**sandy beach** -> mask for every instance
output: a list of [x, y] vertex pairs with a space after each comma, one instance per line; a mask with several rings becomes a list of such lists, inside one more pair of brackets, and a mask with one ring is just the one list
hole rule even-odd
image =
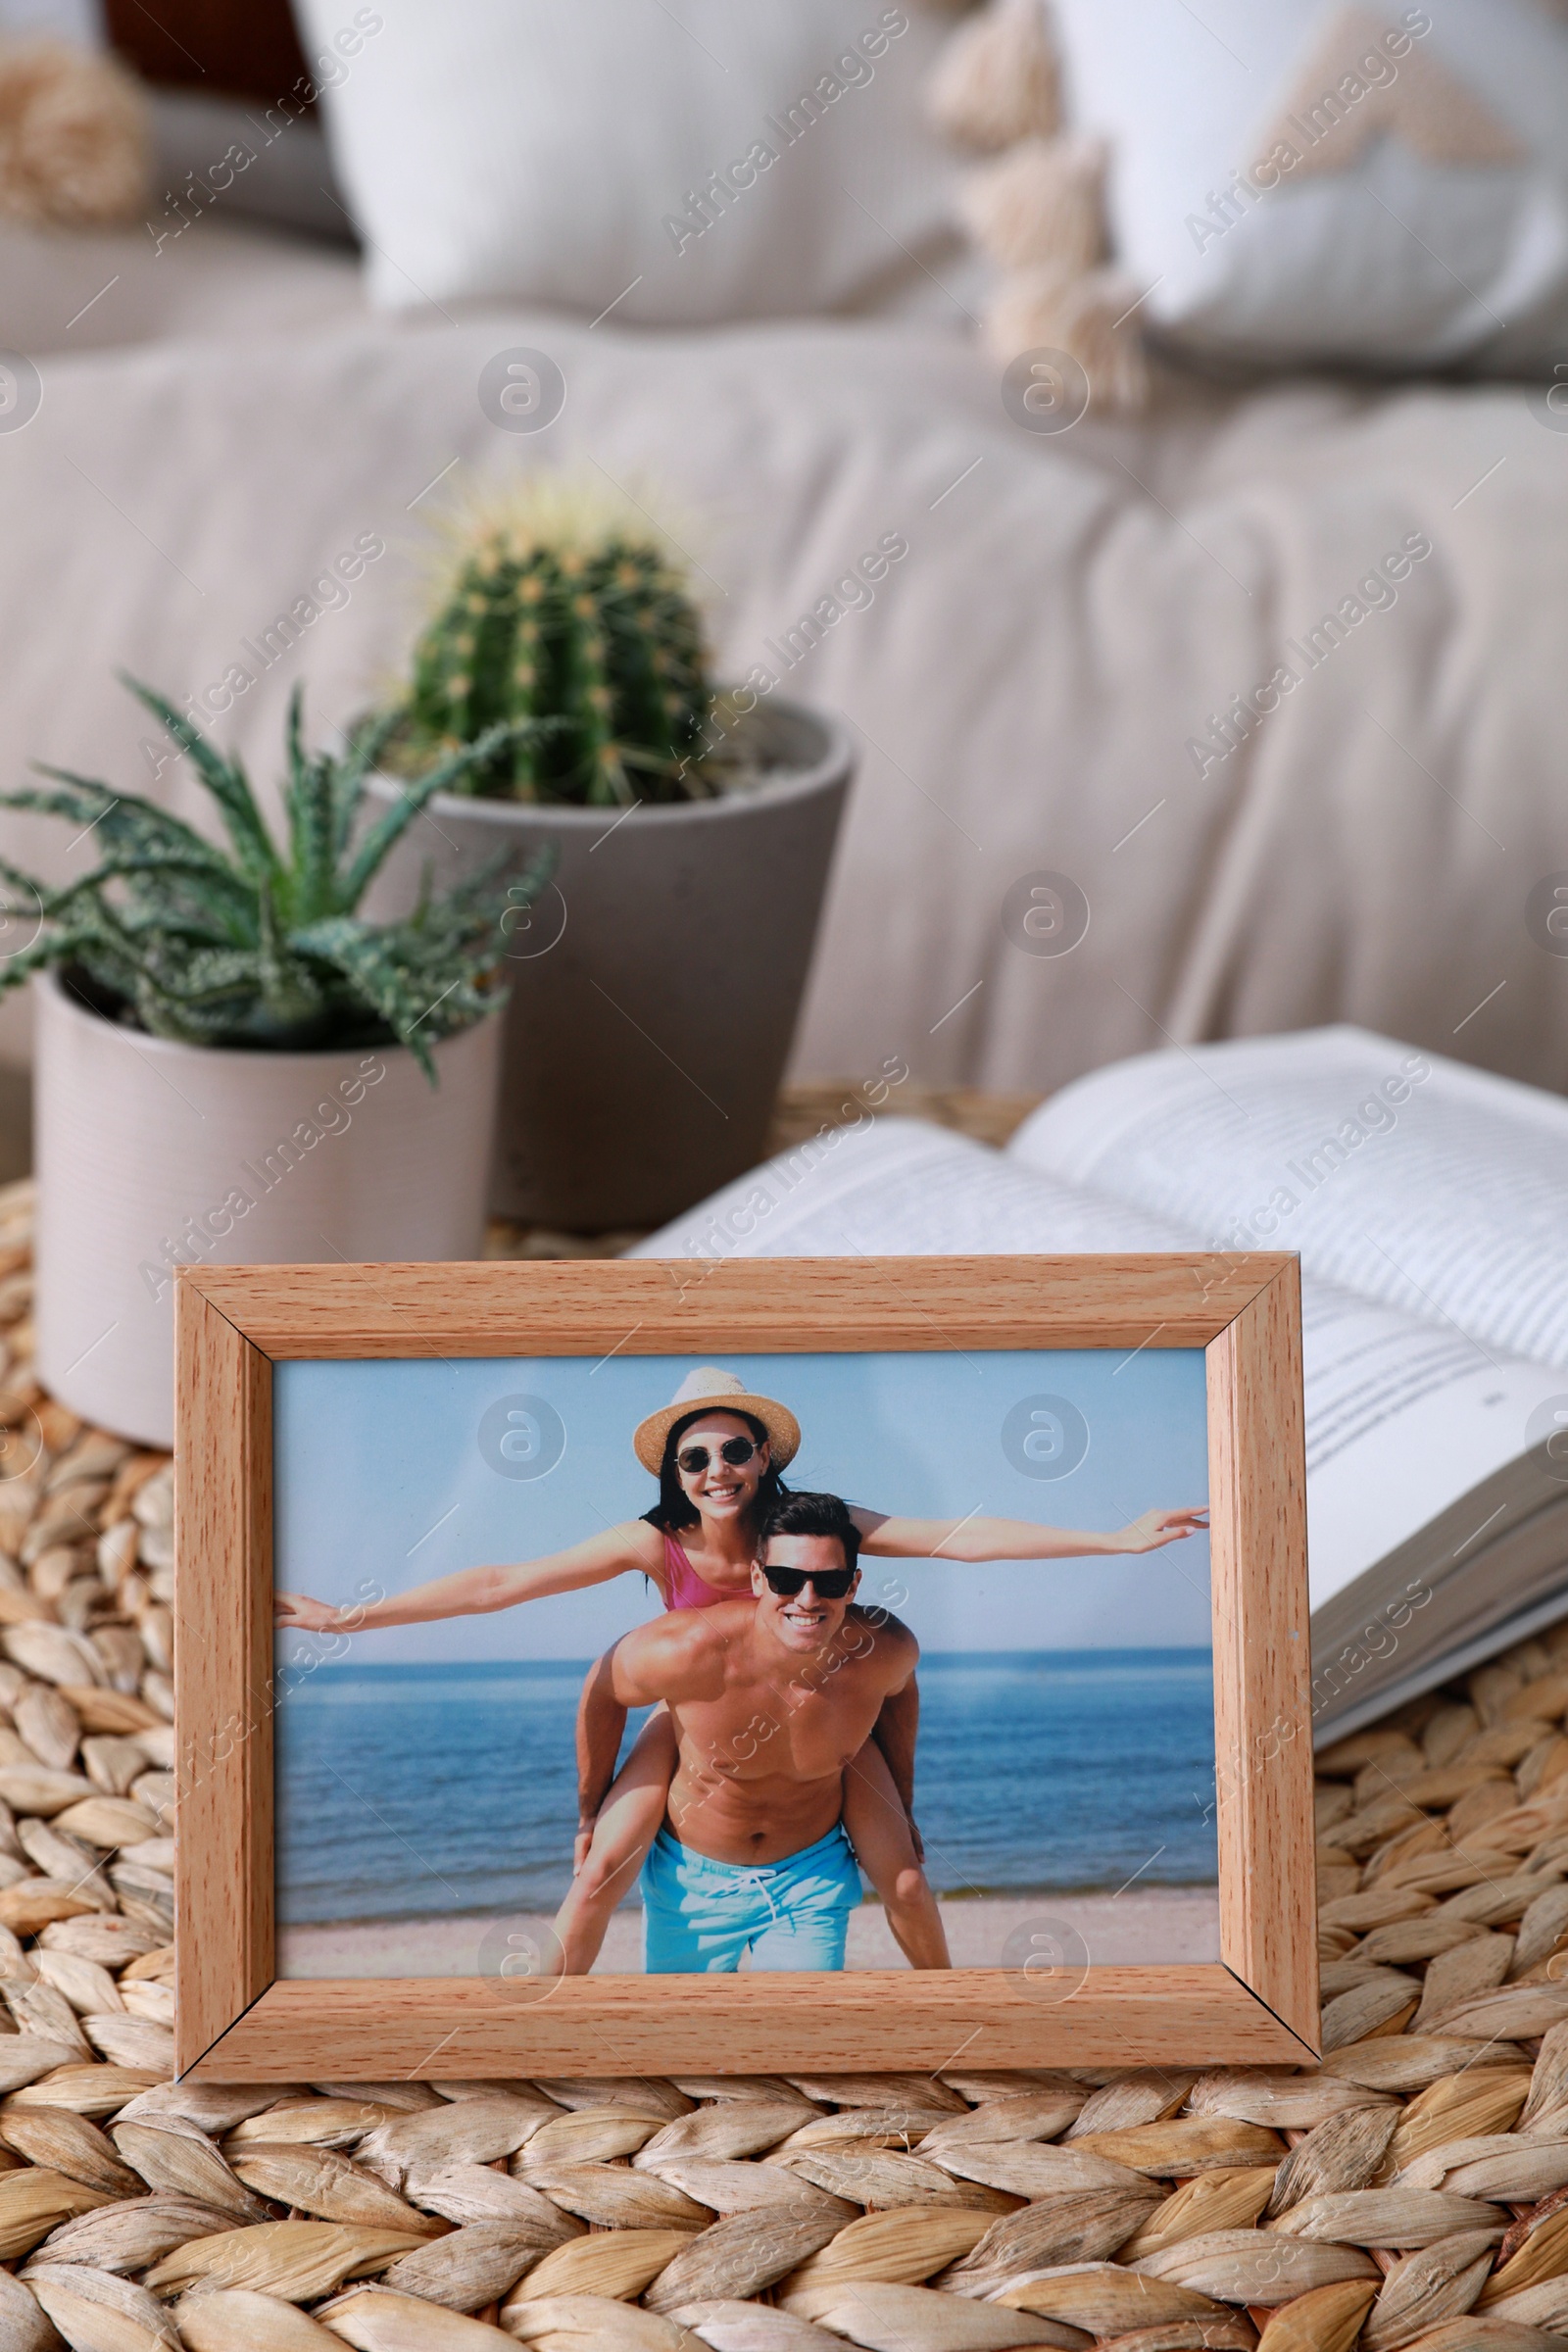
[[[1153, 1888], [1108, 1893], [961, 1898], [941, 1903], [955, 1967], [1023, 1966], [1031, 1953], [1050, 1966], [1060, 1951], [1069, 1966], [1082, 1966], [1084, 1950], [1093, 1965], [1218, 1960], [1218, 1897], [1212, 1888]], [[480, 1941], [497, 1926], [497, 1914], [414, 1920], [282, 1928], [278, 1933], [280, 1976], [301, 1979], [470, 1976], [476, 1973]], [[848, 1966], [863, 1970], [904, 1966], [879, 1904], [866, 1901], [851, 1921]], [[641, 1973], [641, 1908], [628, 1905], [615, 1913], [595, 1974]], [[510, 1934], [537, 1936], [550, 1925], [547, 1919], [513, 1914], [504, 1921]]]

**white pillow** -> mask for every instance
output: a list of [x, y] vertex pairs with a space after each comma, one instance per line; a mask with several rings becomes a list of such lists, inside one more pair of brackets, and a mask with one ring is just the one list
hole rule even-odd
[[479, 296], [512, 296], [595, 318], [612, 305], [615, 323], [698, 323], [747, 317], [895, 307], [916, 287], [961, 324], [959, 310], [923, 275], [957, 256], [947, 160], [922, 117], [921, 85], [952, 20], [925, 0], [295, 0], [310, 54], [340, 49], [343, 76], [325, 97], [329, 138], [366, 245], [371, 301], [394, 310]]
[[1252, 358], [1531, 369], [1568, 353], [1568, 26], [1540, 0], [1054, 0], [1075, 125], [1110, 135], [1112, 227], [1120, 262], [1148, 297], [1139, 316], [1189, 349]]

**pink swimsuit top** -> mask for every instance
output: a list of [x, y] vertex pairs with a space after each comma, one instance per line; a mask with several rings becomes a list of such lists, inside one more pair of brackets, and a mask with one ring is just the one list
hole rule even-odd
[[662, 1531], [663, 1538], [666, 1589], [664, 1597], [667, 1610], [704, 1608], [736, 1597], [711, 1586], [695, 1568], [681, 1544], [666, 1531]]

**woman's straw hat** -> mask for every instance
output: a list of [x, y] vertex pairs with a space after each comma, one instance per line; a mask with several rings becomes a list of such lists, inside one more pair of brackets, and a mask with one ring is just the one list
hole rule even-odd
[[782, 1469], [798, 1450], [801, 1440], [800, 1425], [792, 1412], [775, 1400], [750, 1392], [734, 1373], [707, 1365], [688, 1374], [681, 1383], [671, 1403], [645, 1418], [636, 1428], [632, 1442], [640, 1462], [657, 1477], [660, 1473], [669, 1431], [679, 1420], [705, 1407], [742, 1413], [761, 1423], [768, 1437], [772, 1467]]

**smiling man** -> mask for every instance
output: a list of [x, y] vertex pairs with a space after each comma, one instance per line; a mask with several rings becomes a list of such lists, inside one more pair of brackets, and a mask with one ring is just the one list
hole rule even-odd
[[[860, 1902], [860, 1877], [842, 1823], [846, 1778], [888, 1697], [907, 1690], [919, 1659], [916, 1639], [899, 1622], [852, 1606], [858, 1581], [858, 1531], [837, 1496], [798, 1493], [784, 1497], [770, 1515], [752, 1576], [754, 1597], [669, 1613], [622, 1638], [611, 1661], [614, 1698], [628, 1708], [665, 1701], [676, 1732], [679, 1755], [665, 1818], [642, 1874], [647, 1970], [651, 1973], [731, 1972], [749, 1952], [753, 1969], [842, 1970], [849, 1914]], [[935, 1900], [921, 1873], [901, 1889], [895, 1933], [916, 1966], [946, 1967], [948, 1957]]]

